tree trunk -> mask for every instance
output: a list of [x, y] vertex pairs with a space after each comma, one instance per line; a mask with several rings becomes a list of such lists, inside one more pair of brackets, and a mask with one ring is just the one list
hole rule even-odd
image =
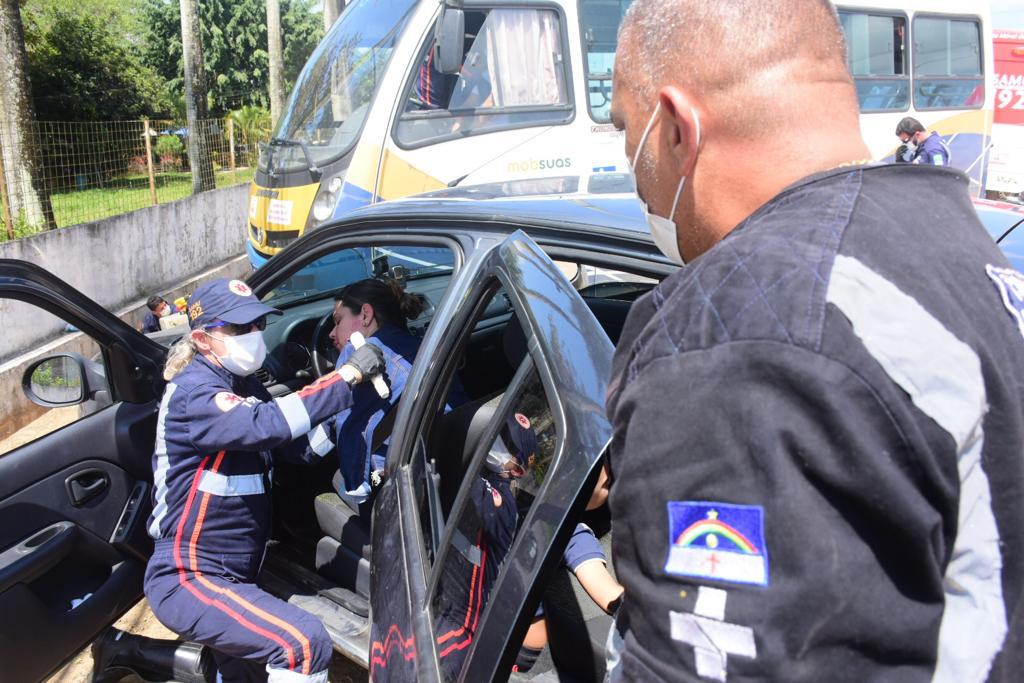
[[180, 4], [186, 110], [188, 127], [188, 151], [191, 170], [193, 194], [214, 189], [215, 185], [212, 157], [209, 142], [209, 120], [206, 85], [202, 53], [202, 45], [197, 0], [180, 0]]
[[323, 0], [323, 8], [322, 12], [324, 21], [324, 32], [328, 32], [340, 15], [346, 4], [345, 0]]
[[30, 94], [27, 59], [18, 0], [0, 0], [0, 142], [6, 174], [11, 214], [14, 220], [22, 219], [29, 225], [50, 229], [56, 227], [49, 195], [45, 186], [43, 170], [34, 134], [35, 117]]
[[268, 40], [270, 100], [271, 106], [271, 127], [276, 126], [278, 120], [284, 109], [285, 99], [283, 83], [283, 61], [280, 10], [279, 0], [266, 0]]

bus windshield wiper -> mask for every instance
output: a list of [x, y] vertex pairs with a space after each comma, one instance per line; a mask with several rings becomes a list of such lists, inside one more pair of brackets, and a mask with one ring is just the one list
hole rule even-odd
[[307, 163], [307, 169], [317, 182], [321, 176], [321, 171], [314, 162], [306, 142], [275, 137], [270, 139], [269, 144], [271, 148], [276, 147], [297, 147], [301, 149]]

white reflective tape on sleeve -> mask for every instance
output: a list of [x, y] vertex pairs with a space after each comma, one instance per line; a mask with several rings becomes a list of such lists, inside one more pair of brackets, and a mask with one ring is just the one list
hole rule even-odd
[[322, 457], [330, 453], [335, 446], [329, 435], [329, 431], [322, 423], [307, 434], [308, 441], [313, 452]]
[[267, 678], [268, 683], [328, 683], [328, 671], [306, 674], [294, 670], [273, 668], [267, 665], [266, 670], [268, 675]]
[[296, 438], [310, 431], [311, 426], [309, 415], [301, 399], [298, 394], [292, 394], [274, 399], [274, 402], [281, 411], [290, 429], [292, 438]]
[[152, 538], [157, 539], [161, 537], [160, 526], [168, 511], [168, 488], [166, 479], [169, 468], [169, 459], [167, 451], [165, 418], [170, 401], [177, 387], [175, 383], [169, 383], [166, 388], [162, 399], [159, 411], [154, 454], [156, 459], [156, 466], [154, 472], [155, 503], [148, 532]]
[[938, 660], [932, 681], [941, 682], [983, 681], [1006, 636], [1007, 626], [1001, 579], [1002, 564], [998, 533], [992, 509], [989, 480], [981, 465], [984, 417], [987, 411], [987, 397], [979, 358], [972, 348], [959, 339], [910, 296], [858, 260], [837, 255], [833, 268], [827, 298], [850, 322], [856, 335], [890, 378], [904, 390], [917, 407], [951, 435], [955, 441], [960, 487], [957, 535], [944, 579], [945, 603], [937, 644]]
[[220, 496], [241, 496], [263, 494], [265, 491], [263, 474], [232, 475], [226, 475], [208, 470], [203, 472], [198, 488], [201, 491]]

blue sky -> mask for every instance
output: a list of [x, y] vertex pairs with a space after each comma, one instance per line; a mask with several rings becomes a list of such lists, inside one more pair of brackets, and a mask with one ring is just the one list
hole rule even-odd
[[1020, 0], [991, 0], [990, 4], [991, 8], [993, 29], [1019, 29], [1024, 30], [1024, 3]]

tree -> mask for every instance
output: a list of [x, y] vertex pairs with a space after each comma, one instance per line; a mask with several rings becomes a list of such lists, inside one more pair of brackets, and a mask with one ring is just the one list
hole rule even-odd
[[279, 0], [266, 0], [268, 41], [269, 87], [272, 123], [276, 124], [284, 110], [284, 95], [282, 78], [283, 64], [281, 26], [280, 5]]
[[236, 128], [240, 133], [242, 141], [245, 147], [245, 163], [250, 166], [255, 164], [258, 155], [257, 144], [267, 139], [271, 130], [271, 120], [270, 113], [262, 107], [247, 105], [230, 113], [229, 117], [233, 120]]
[[[210, 111], [217, 117], [245, 105], [269, 106], [269, 63], [266, 6], [266, 0], [203, 0], [200, 6], [204, 60], [210, 97]], [[145, 0], [142, 9], [146, 27], [143, 45], [145, 62], [150, 66], [178, 92], [182, 90], [181, 45], [177, 2], [170, 0]], [[312, 8], [318, 0], [280, 0], [283, 53], [283, 90], [287, 93], [323, 34], [321, 18]]]
[[215, 183], [212, 158], [205, 128], [208, 124], [207, 92], [204, 70], [199, 14], [196, 0], [181, 0], [180, 7], [183, 65], [183, 75], [189, 134], [188, 145], [193, 194], [214, 189]]
[[33, 138], [33, 127], [35, 116], [31, 100], [27, 57], [18, 0], [0, 0], [0, 132], [0, 139], [7, 182], [11, 214], [34, 226], [41, 225], [48, 229], [56, 227], [49, 196], [45, 188]]
[[331, 28], [340, 15], [345, 6], [345, 0], [323, 0], [323, 4], [322, 9], [325, 34]]
[[32, 12], [24, 10], [26, 42], [35, 109], [38, 119], [45, 121], [84, 121], [129, 120], [170, 114], [173, 106], [158, 75], [142, 62], [140, 51], [105, 17], [80, 11], [75, 4], [44, 7]]

